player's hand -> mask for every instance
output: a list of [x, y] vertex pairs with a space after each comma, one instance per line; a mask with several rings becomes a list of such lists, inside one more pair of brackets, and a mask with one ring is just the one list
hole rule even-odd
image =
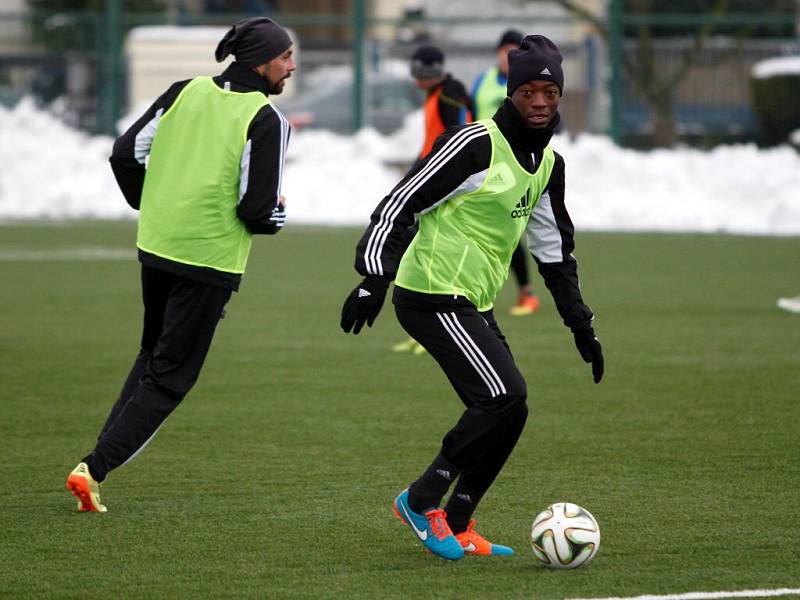
[[389, 283], [388, 278], [377, 276], [367, 276], [347, 297], [342, 307], [341, 326], [345, 333], [349, 333], [352, 329], [353, 334], [358, 334], [365, 323], [371, 327], [382, 308]]
[[269, 218], [269, 222], [274, 225], [279, 229], [285, 225], [286, 217], [286, 213], [284, 204], [279, 202], [273, 209]]
[[604, 372], [604, 362], [601, 345], [594, 332], [591, 326], [572, 329], [576, 346], [583, 360], [588, 363], [592, 363], [592, 371], [594, 382], [598, 384], [601, 380]]

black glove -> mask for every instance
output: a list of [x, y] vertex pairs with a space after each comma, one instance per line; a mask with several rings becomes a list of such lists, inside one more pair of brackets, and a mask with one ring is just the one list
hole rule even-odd
[[341, 326], [345, 333], [349, 333], [352, 328], [353, 334], [358, 334], [365, 323], [371, 327], [382, 308], [389, 283], [388, 278], [377, 276], [367, 276], [347, 297], [342, 307]]
[[588, 363], [592, 362], [592, 370], [594, 382], [599, 383], [602, 378], [604, 370], [604, 363], [601, 344], [595, 335], [593, 328], [590, 326], [580, 328], [576, 328], [572, 330], [575, 340], [576, 346], [583, 360]]

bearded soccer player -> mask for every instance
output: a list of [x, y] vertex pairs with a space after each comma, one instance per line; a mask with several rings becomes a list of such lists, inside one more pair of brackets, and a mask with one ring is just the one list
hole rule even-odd
[[[512, 254], [523, 234], [565, 325], [572, 331], [581, 359], [591, 364], [594, 383], [600, 383], [604, 369], [602, 350], [592, 327], [593, 314], [582, 298], [573, 251], [573, 227], [564, 202], [564, 160], [548, 145], [560, 118], [557, 111], [563, 88], [562, 56], [554, 43], [544, 36], [530, 35], [509, 56], [508, 97], [492, 117], [447, 132], [438, 139], [431, 154], [409, 172], [372, 213], [371, 222], [357, 246], [355, 267], [365, 277], [344, 302], [341, 321], [342, 330], [358, 334], [364, 325], [371, 326], [381, 310], [389, 283], [395, 281], [393, 300], [398, 320], [411, 337], [419, 341], [439, 364], [466, 408], [456, 425], [445, 434], [439, 453], [415, 481], [394, 499], [394, 509], [424, 546], [436, 555], [453, 561], [466, 555], [493, 556], [513, 554], [512, 548], [492, 543], [477, 532], [473, 514], [510, 455], [524, 427], [528, 415], [526, 385], [492, 312], [494, 299], [506, 278]], [[402, 237], [415, 215], [419, 215], [419, 231], [407, 250], [402, 253]], [[453, 486], [444, 509], [440, 504]]]
[[196, 382], [218, 323], [233, 292], [237, 291], [246, 266], [254, 234], [276, 234], [285, 224], [285, 202], [281, 192], [283, 165], [290, 132], [288, 122], [270, 102], [269, 95], [282, 93], [285, 81], [295, 69], [292, 41], [287, 31], [268, 18], [258, 17], [238, 21], [221, 40], [214, 55], [219, 63], [232, 53], [236, 59], [219, 77], [200, 77], [175, 83], [115, 142], [110, 162], [120, 188], [131, 207], [140, 211], [137, 237], [144, 309], [143, 330], [139, 353], [91, 453], [80, 462], [67, 479], [67, 487], [77, 498], [80, 511], [107, 512], [98, 488], [112, 470], [133, 459], [143, 449]]

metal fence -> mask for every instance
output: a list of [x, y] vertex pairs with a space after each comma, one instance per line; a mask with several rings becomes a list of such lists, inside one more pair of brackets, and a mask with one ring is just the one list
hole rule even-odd
[[119, 111], [120, 97], [124, 82], [119, 68], [120, 56], [116, 49], [113, 27], [109, 27], [109, 19], [115, 19], [114, 14], [72, 13], [30, 13], [20, 14], [0, 13], [0, 103], [12, 105], [25, 96], [31, 96], [39, 103], [48, 106], [69, 124], [93, 132], [110, 132]]
[[[610, 0], [609, 30], [610, 50], [610, 112], [609, 131], [616, 140], [651, 145], [665, 145], [680, 139], [712, 143], [732, 139], [758, 139], [759, 134], [753, 113], [750, 87], [752, 66], [760, 60], [771, 57], [800, 54], [800, 22], [797, 14], [778, 14], [760, 13], [631, 15], [622, 13], [621, 0]], [[786, 37], [774, 36], [776, 30]]]
[[[743, 40], [738, 43], [730, 38], [712, 39], [702, 49], [690, 51], [691, 68], [672, 88], [672, 112], [674, 117], [676, 134], [681, 137], [738, 138], [752, 137], [758, 133], [751, 106], [750, 78], [753, 66], [762, 59], [789, 54], [800, 54], [800, 43], [795, 39]], [[642, 92], [629, 77], [625, 80], [621, 103], [620, 133], [624, 136], [650, 137], [654, 128], [653, 109], [648, 104]], [[693, 41], [686, 39], [661, 40], [654, 44], [654, 66], [660, 73], [669, 73], [678, 68], [693, 45]], [[636, 41], [626, 41], [623, 47], [627, 58], [635, 55], [640, 51]]]
[[[651, 144], [665, 118], [677, 136], [754, 137], [758, 134], [750, 105], [749, 81], [752, 64], [765, 57], [800, 53], [798, 38], [749, 38], [746, 33], [755, 23], [795, 25], [796, 15], [623, 15], [620, 0], [609, 0], [609, 14], [593, 20], [567, 14], [517, 18], [467, 16], [420, 20], [367, 18], [362, 11], [364, 2], [353, 2], [354, 13], [339, 15], [276, 15], [281, 23], [298, 31], [301, 61], [298, 73], [298, 91], [317, 80], [313, 74], [337, 64], [351, 68], [351, 93], [339, 111], [349, 111], [352, 125], [374, 124], [378, 110], [371, 82], [391, 71], [404, 76], [403, 66], [418, 42], [427, 39], [445, 49], [448, 70], [469, 86], [476, 75], [494, 62], [494, 44], [500, 31], [508, 27], [547, 34], [558, 41], [565, 58], [566, 90], [561, 106], [567, 131], [609, 132], [618, 141], [639, 139]], [[0, 102], [9, 105], [28, 94], [57, 111], [69, 123], [93, 132], [115, 133], [115, 123], [128, 106], [129, 74], [124, 49], [125, 36], [133, 27], [165, 24], [165, 14], [138, 15], [119, 12], [120, 1], [108, 1], [105, 13], [0, 13]], [[173, 15], [173, 23], [180, 25], [227, 25], [245, 15]], [[634, 70], [645, 53], [650, 57], [651, 78], [658, 83], [669, 82], [671, 73], [684, 69], [670, 87], [653, 90], [637, 81]], [[634, 32], [648, 27], [662, 32], [645, 47]], [[707, 30], [701, 45], [691, 34], [692, 28]], [[672, 26], [680, 35], [663, 35]], [[669, 101], [659, 105], [658, 94]]]

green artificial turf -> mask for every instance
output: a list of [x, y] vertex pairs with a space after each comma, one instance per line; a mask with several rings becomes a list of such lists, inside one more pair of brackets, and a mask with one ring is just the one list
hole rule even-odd
[[[0, 435], [3, 440], [0, 555], [1, 595], [9, 597], [154, 598], [202, 597], [309, 598], [562, 598], [800, 587], [800, 317], [776, 309], [777, 296], [800, 294], [800, 238], [583, 233], [577, 239], [583, 294], [597, 315], [595, 325], [606, 356], [606, 377], [595, 386], [539, 277], [534, 275], [543, 306], [533, 317], [507, 317], [515, 292], [509, 283], [496, 303], [498, 317], [529, 386], [530, 418], [519, 444], [477, 513], [481, 533], [518, 551], [514, 557], [445, 562], [426, 554], [390, 511], [390, 500], [428, 464], [462, 407], [431, 357], [392, 353], [391, 346], [405, 337], [388, 302], [373, 328], [347, 337], [339, 329], [340, 304], [358, 280], [351, 263], [359, 230], [291, 227], [274, 238], [257, 238], [244, 283], [220, 325], [199, 382], [140, 457], [111, 474], [103, 488], [108, 514], [80, 514], [63, 484], [68, 473], [89, 450], [136, 354], [142, 317], [136, 260], [80, 260], [62, 255], [79, 247], [133, 252], [134, 224], [102, 223], [28, 224], [0, 227]], [[587, 507], [599, 521], [603, 542], [593, 563], [574, 571], [550, 571], [535, 564], [527, 539], [532, 518], [549, 503], [568, 500]]]

